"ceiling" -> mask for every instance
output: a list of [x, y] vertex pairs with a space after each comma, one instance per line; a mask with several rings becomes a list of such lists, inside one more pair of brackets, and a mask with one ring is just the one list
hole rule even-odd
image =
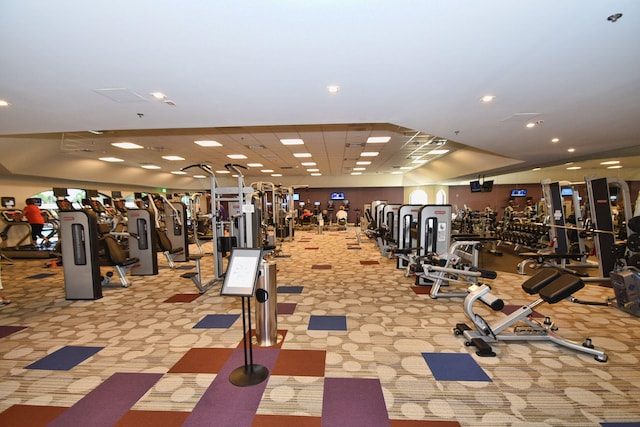
[[[0, 177], [31, 177], [189, 189], [208, 185], [195, 167], [183, 175], [172, 174], [191, 164], [207, 163], [215, 170], [225, 170], [225, 164], [263, 164], [245, 169], [245, 180], [315, 186], [398, 186], [459, 183], [480, 176], [507, 183], [539, 182], [543, 178], [577, 181], [588, 175], [611, 176], [640, 181], [640, 3], [635, 0], [584, 1], [564, 0], [448, 2], [429, 0], [267, 0], [223, 1], [117, 0], [88, 2], [25, 0], [0, 3], [0, 98], [10, 104], [0, 108]], [[144, 148], [126, 151], [110, 144], [123, 141], [134, 142]], [[195, 140], [217, 140], [220, 147], [199, 147]], [[302, 138], [304, 145], [284, 146], [280, 139]], [[619, 159], [621, 168], [609, 170], [600, 162]], [[371, 137], [390, 136], [385, 144], [366, 143]], [[119, 163], [100, 162], [100, 157], [119, 157]], [[178, 155], [185, 160], [169, 161], [161, 156]], [[228, 154], [245, 154], [246, 159], [229, 159]], [[293, 153], [309, 153], [312, 158], [296, 158]], [[490, 103], [480, 100], [485, 95], [496, 96]], [[365, 158], [362, 153], [373, 151], [379, 155]], [[337, 93], [330, 93], [329, 86], [339, 86]], [[449, 151], [431, 155], [434, 149]], [[159, 166], [151, 171], [141, 166]]]

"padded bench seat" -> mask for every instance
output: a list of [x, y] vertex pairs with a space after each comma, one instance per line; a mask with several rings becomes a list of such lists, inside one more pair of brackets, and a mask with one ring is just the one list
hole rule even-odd
[[567, 298], [577, 291], [584, 287], [584, 282], [579, 277], [568, 274], [564, 274], [547, 286], [540, 290], [539, 295], [544, 301], [550, 304], [553, 304]]
[[540, 270], [534, 275], [522, 283], [522, 289], [529, 294], [532, 295], [538, 294], [541, 290], [555, 280], [561, 276], [560, 272], [554, 269], [549, 268], [545, 268]]

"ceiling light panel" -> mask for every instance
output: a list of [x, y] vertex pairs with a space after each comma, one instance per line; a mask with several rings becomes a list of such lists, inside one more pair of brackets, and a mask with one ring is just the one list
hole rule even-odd
[[113, 157], [103, 157], [99, 158], [99, 160], [107, 162], [124, 162], [124, 160], [119, 158]]
[[110, 144], [113, 146], [124, 149], [140, 149], [144, 148], [143, 146], [130, 142], [117, 142]]
[[141, 167], [145, 169], [154, 170], [161, 169], [161, 167], [156, 165], [142, 165]]
[[203, 147], [219, 147], [223, 145], [217, 141], [213, 140], [195, 140], [194, 143]]
[[377, 136], [375, 137], [370, 137], [367, 139], [367, 143], [373, 144], [380, 143], [387, 143], [392, 138], [389, 136]]
[[362, 152], [361, 155], [363, 157], [374, 157], [379, 155], [379, 152]]
[[171, 161], [183, 161], [186, 159], [182, 157], [174, 155], [169, 155], [165, 156], [162, 156], [163, 159]]
[[284, 145], [303, 145], [304, 143], [304, 141], [303, 140], [298, 138], [299, 139], [280, 139], [281, 143]]
[[309, 153], [293, 153], [293, 156], [297, 158], [309, 158], [313, 156]]
[[253, 167], [257, 168], [265, 166], [261, 163], [247, 163], [248, 168], [249, 167]]
[[242, 154], [228, 154], [227, 156], [228, 158], [238, 160], [243, 159], [247, 159], [247, 156], [246, 156]]

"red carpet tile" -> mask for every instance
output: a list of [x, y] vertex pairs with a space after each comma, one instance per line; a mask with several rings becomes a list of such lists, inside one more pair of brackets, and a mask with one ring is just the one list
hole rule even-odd
[[277, 314], [280, 315], [287, 315], [294, 314], [297, 304], [298, 303], [277, 303]]
[[361, 260], [360, 263], [362, 265], [375, 265], [379, 264], [379, 261], [373, 261]]
[[164, 301], [166, 303], [186, 303], [191, 302], [198, 298], [201, 294], [177, 294], [173, 296]]
[[393, 427], [460, 427], [460, 425], [457, 421], [425, 420], [390, 420], [390, 426]]
[[4, 426], [21, 427], [44, 427], [68, 409], [67, 407], [47, 406], [23, 405], [18, 404], [8, 408], [0, 414], [0, 425]]
[[317, 417], [295, 416], [271, 415], [256, 415], [252, 423], [251, 427], [280, 427], [284, 426], [301, 427], [321, 427], [321, 418]]
[[330, 269], [333, 267], [330, 265], [312, 265], [312, 269]]
[[129, 410], [113, 427], [156, 427], [160, 426], [165, 427], [179, 427], [183, 425], [190, 412], [153, 411], [135, 410]]
[[281, 350], [271, 375], [304, 376], [308, 376], [323, 377], [325, 373], [325, 367], [326, 351], [322, 350]]
[[411, 289], [417, 294], [429, 294], [431, 291], [431, 285], [426, 285], [424, 286], [412, 286]]
[[230, 357], [234, 350], [233, 348], [191, 348], [167, 373], [218, 373], [229, 357]]

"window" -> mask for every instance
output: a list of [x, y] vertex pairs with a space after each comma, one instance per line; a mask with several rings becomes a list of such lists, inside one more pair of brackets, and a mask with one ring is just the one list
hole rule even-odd
[[415, 190], [410, 194], [409, 198], [409, 202], [410, 204], [414, 204], [421, 205], [428, 204], [428, 196], [426, 192], [422, 190]]
[[441, 205], [443, 205], [447, 203], [446, 198], [446, 192], [442, 189], [440, 189], [436, 194], [436, 204]]

